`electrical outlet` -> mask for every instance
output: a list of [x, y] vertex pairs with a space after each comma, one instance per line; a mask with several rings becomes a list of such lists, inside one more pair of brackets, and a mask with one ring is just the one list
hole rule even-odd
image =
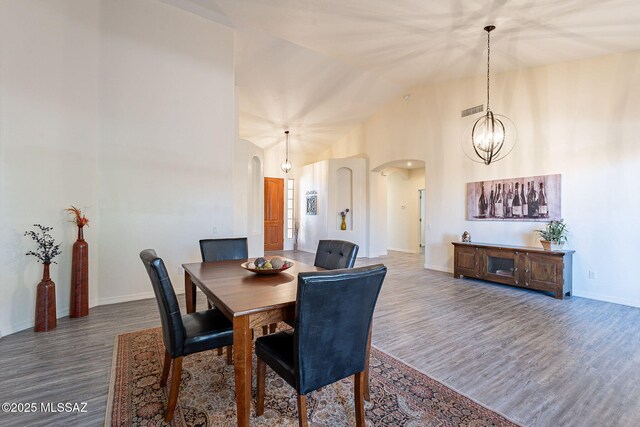
[[597, 276], [595, 271], [591, 270], [589, 270], [589, 279], [595, 280]]
[[179, 265], [178, 272], [179, 276], [183, 276], [184, 274], [184, 270], [181, 265], [180, 267]]
[[212, 228], [212, 230], [213, 234], [217, 234], [218, 233], [218, 229], [217, 226], [214, 225]]

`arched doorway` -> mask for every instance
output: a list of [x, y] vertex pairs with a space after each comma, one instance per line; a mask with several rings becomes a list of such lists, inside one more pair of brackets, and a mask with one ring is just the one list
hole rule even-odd
[[426, 185], [424, 161], [413, 159], [406, 159], [385, 163], [375, 168], [372, 172], [378, 172], [383, 179], [383, 184], [378, 186], [374, 191], [386, 193], [386, 197], [381, 198], [385, 203], [379, 203], [377, 211], [372, 210], [371, 215], [382, 217], [379, 211], [384, 211], [385, 219], [379, 218], [372, 218], [372, 222], [385, 223], [387, 227], [381, 228], [372, 228], [370, 232], [372, 241], [385, 242], [385, 249], [413, 253], [423, 253], [423, 247], [426, 231], [426, 202], [425, 197]]

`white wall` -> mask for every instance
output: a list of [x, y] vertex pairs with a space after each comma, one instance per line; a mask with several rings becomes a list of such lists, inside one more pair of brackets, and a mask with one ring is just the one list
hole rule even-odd
[[[233, 193], [234, 197], [233, 222], [233, 235], [227, 237], [247, 237], [248, 257], [258, 257], [264, 255], [264, 237], [263, 228], [264, 205], [263, 162], [263, 150], [250, 142], [245, 140], [238, 140], [234, 145], [233, 176]], [[212, 235], [211, 238], [220, 237]]]
[[[367, 234], [368, 226], [367, 219], [366, 160], [362, 158], [350, 158], [348, 159], [332, 159], [311, 164], [303, 167], [299, 178], [298, 197], [300, 209], [300, 225], [299, 250], [315, 253], [320, 239], [335, 239], [351, 241], [360, 246], [358, 257], [369, 257], [368, 250]], [[338, 172], [340, 168], [349, 168], [352, 172], [352, 203], [349, 207], [351, 211], [352, 227], [346, 230], [339, 230], [340, 220], [339, 212], [347, 208], [339, 198], [340, 193], [337, 188], [343, 184], [337, 180]], [[317, 215], [306, 215], [306, 199], [308, 191], [316, 191], [318, 204]]]
[[220, 235], [233, 233], [233, 205], [232, 176], [234, 129], [233, 32], [228, 28], [154, 0], [123, 1], [101, 0], [12, 0], [0, 2], [0, 122], [0, 199], [2, 250], [0, 254], [0, 333], [5, 334], [32, 326], [36, 285], [41, 275], [41, 266], [22, 255], [33, 246], [21, 233], [36, 222], [55, 226], [54, 235], [64, 242], [63, 253], [51, 274], [57, 285], [58, 317], [68, 313], [71, 247], [76, 233], [62, 209], [72, 204], [85, 209], [92, 222], [84, 234], [90, 246], [90, 306], [152, 295], [148, 279], [138, 257], [139, 250], [152, 246], [164, 257], [177, 289], [183, 289], [178, 267], [180, 263], [199, 260], [198, 239], [210, 234], [215, 225]]
[[387, 255], [388, 242], [387, 235], [387, 179], [379, 172], [370, 172], [368, 185], [369, 191], [368, 218], [369, 228], [368, 239], [369, 257], [375, 257]]
[[[636, 215], [640, 208], [640, 199], [633, 197], [640, 178], [640, 146], [636, 143], [640, 130], [640, 51], [510, 72], [492, 77], [492, 109], [511, 118], [517, 126], [519, 139], [516, 149], [505, 159], [489, 166], [473, 163], [465, 157], [460, 146], [461, 137], [469, 133], [461, 128], [460, 111], [485, 102], [483, 77], [413, 88], [409, 101], [399, 99], [385, 107], [333, 147], [331, 157], [344, 157], [365, 152], [372, 166], [407, 158], [425, 159], [426, 167], [428, 226], [426, 240], [425, 267], [452, 271], [452, 241], [459, 240], [462, 231], [469, 230], [475, 241], [538, 246], [533, 230], [539, 226], [534, 223], [490, 222], [465, 221], [465, 182], [558, 173], [562, 174], [562, 212], [570, 227], [569, 247], [575, 249], [573, 287], [575, 295], [640, 306], [640, 289], [629, 266], [636, 261], [632, 244], [640, 238]], [[378, 239], [374, 226], [376, 211], [371, 210], [371, 240]], [[402, 131], [405, 137], [393, 144], [387, 142]], [[597, 279], [588, 279], [588, 270], [597, 272]], [[371, 198], [378, 189], [371, 185]]]
[[[367, 216], [367, 207], [366, 174], [367, 163], [365, 158], [349, 158], [345, 159], [328, 159], [328, 188], [327, 225], [325, 238], [350, 241], [359, 245], [358, 257], [369, 257], [367, 238], [368, 227]], [[345, 187], [349, 184], [339, 180], [340, 170], [351, 170], [351, 191], [345, 191]], [[339, 213], [348, 207], [350, 211], [347, 215], [347, 230], [340, 230], [341, 218]], [[351, 203], [346, 206], [347, 193], [351, 193]]]
[[387, 227], [388, 249], [414, 253], [420, 253], [420, 217], [419, 190], [425, 188], [425, 171], [423, 167], [418, 169], [406, 169], [391, 173], [387, 177]]
[[98, 226], [100, 222], [97, 195], [97, 163], [99, 132], [97, 113], [99, 97], [99, 5], [96, 1], [83, 2], [55, 0], [51, 1], [0, 1], [0, 242], [0, 336], [32, 326], [34, 319], [36, 286], [42, 276], [42, 266], [32, 257], [25, 257], [25, 252], [35, 249], [35, 243], [22, 234], [36, 223], [54, 227], [52, 234], [61, 245], [63, 253], [51, 267], [52, 278], [56, 284], [58, 316], [68, 315], [70, 298], [70, 262], [72, 245], [76, 238], [77, 230], [63, 210], [73, 204], [82, 209], [92, 221], [84, 236], [90, 242], [90, 295], [94, 304], [97, 292]]
[[116, 301], [149, 295], [150, 285], [137, 259], [138, 252], [147, 247], [154, 247], [164, 259], [178, 290], [182, 289], [179, 268], [180, 263], [200, 260], [198, 239], [212, 235], [215, 226], [220, 237], [233, 235], [233, 204], [232, 177], [234, 130], [233, 32], [227, 28], [170, 6], [149, 0], [132, 2], [105, 1], [102, 8], [103, 42], [102, 107], [100, 111], [103, 129], [102, 138], [100, 197], [101, 218], [100, 300]]
[[[318, 240], [327, 238], [328, 192], [328, 161], [323, 161], [308, 165], [303, 167], [298, 182], [298, 198], [300, 225], [299, 234], [298, 249], [306, 252], [315, 253], [317, 248]], [[306, 215], [306, 194], [311, 191], [317, 192], [317, 215]]]

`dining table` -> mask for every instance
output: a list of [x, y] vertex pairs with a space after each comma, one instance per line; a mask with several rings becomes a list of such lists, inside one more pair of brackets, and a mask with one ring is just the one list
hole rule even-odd
[[[292, 322], [294, 318], [298, 276], [300, 272], [324, 271], [324, 269], [297, 261], [290, 261], [293, 265], [289, 268], [276, 274], [256, 274], [245, 269], [240, 265], [250, 260], [245, 260], [187, 263], [182, 265], [185, 273], [185, 292], [187, 313], [195, 313], [196, 306], [197, 288], [233, 323], [233, 358], [236, 390], [237, 426], [249, 426], [251, 402], [252, 372], [252, 357], [253, 329], [270, 325], [287, 320]], [[365, 397], [368, 401], [368, 364], [371, 335], [371, 330], [367, 352], [367, 368], [365, 372]]]

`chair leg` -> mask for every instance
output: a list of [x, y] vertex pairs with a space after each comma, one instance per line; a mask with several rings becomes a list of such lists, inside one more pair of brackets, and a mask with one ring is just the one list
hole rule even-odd
[[232, 356], [232, 346], [227, 346], [226, 349], [226, 361], [227, 365], [231, 365], [233, 363]]
[[298, 394], [297, 399], [298, 408], [299, 422], [299, 427], [307, 427], [307, 408], [306, 395]]
[[366, 401], [370, 401], [370, 386], [369, 382], [370, 376], [370, 353], [372, 337], [372, 325], [369, 330], [369, 334], [368, 339], [366, 353], [366, 363], [364, 373], [364, 398]]
[[269, 326], [267, 325], [263, 325], [262, 328], [262, 336], [264, 336], [268, 334], [269, 330]]
[[207, 300], [207, 303], [208, 309], [212, 309], [213, 307], [213, 305], [210, 300]]
[[264, 412], [265, 385], [266, 367], [266, 363], [261, 359], [257, 357], [257, 391], [256, 412], [256, 416], [261, 416]]
[[220, 346], [217, 350], [217, 354], [218, 356], [222, 355], [223, 351], [223, 348], [221, 347]]
[[368, 366], [367, 368], [364, 372], [364, 398], [367, 402], [371, 400], [370, 395], [369, 374], [369, 371]]
[[171, 365], [171, 356], [168, 350], [165, 350], [165, 355], [163, 365], [163, 370], [161, 376], [160, 386], [164, 387], [166, 386], [169, 373]]
[[173, 418], [175, 409], [177, 402], [180, 387], [182, 364], [183, 357], [178, 357], [173, 360], [173, 369], [169, 394], [167, 408], [165, 414], [165, 421], [170, 422]]
[[354, 383], [354, 404], [356, 419], [356, 427], [365, 427], [364, 399], [364, 390], [366, 383], [366, 377], [364, 371], [355, 374]]
[[274, 333], [276, 332], [277, 324], [275, 323], [269, 325], [269, 331], [270, 333]]

